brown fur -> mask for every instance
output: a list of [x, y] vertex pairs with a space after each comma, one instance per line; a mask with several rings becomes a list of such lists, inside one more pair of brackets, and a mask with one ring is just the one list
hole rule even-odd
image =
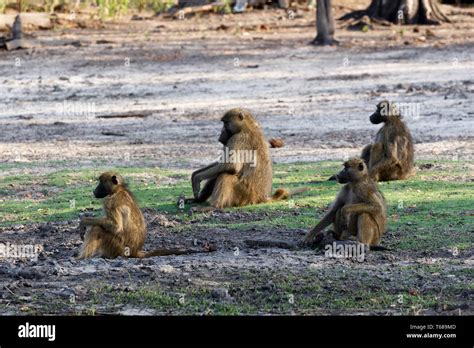
[[376, 181], [402, 180], [414, 175], [414, 150], [412, 137], [399, 112], [395, 105], [387, 101], [378, 103], [376, 112], [370, 118], [371, 122], [375, 124], [383, 122], [383, 126], [377, 133], [374, 143], [365, 147], [362, 152], [361, 157], [368, 166], [370, 177]]
[[[197, 252], [202, 252], [188, 249], [157, 249], [147, 253], [142, 250], [146, 235], [146, 225], [142, 214], [132, 194], [127, 188], [122, 178], [118, 173], [112, 172], [105, 172], [100, 176], [98, 185], [94, 192], [95, 198], [104, 198], [103, 205], [105, 216], [100, 218], [88, 217], [81, 218], [79, 229], [81, 233], [85, 233], [84, 242], [80, 250], [78, 258], [83, 259], [97, 256], [107, 258], [115, 258], [121, 255], [129, 257], [143, 257], [173, 255], [186, 254]], [[85, 234], [87, 225], [91, 227], [89, 231]], [[207, 251], [211, 251], [212, 247]]]
[[306, 244], [313, 244], [322, 238], [322, 231], [332, 223], [334, 228], [334, 233], [337, 240], [345, 240], [354, 235], [359, 242], [371, 246], [375, 246], [379, 244], [382, 234], [384, 233], [387, 219], [387, 209], [384, 197], [379, 190], [376, 183], [368, 176], [367, 168], [363, 160], [358, 158], [353, 158], [344, 163], [345, 168], [336, 175], [336, 180], [341, 183], [346, 183], [337, 196], [326, 216], [308, 233], [305, 239]]
[[[288, 198], [292, 192], [284, 189], [278, 189], [271, 197], [272, 181], [272, 163], [270, 151], [260, 126], [250, 112], [244, 109], [236, 108], [229, 111], [222, 117], [223, 127], [219, 140], [230, 153], [238, 151], [256, 151], [256, 163], [231, 163], [231, 161], [216, 162], [194, 172], [191, 178], [194, 196], [191, 202], [204, 202], [209, 199], [212, 206], [216, 208], [221, 208], [247, 205], [279, 200]], [[207, 181], [202, 191], [200, 185], [202, 181]]]
[[285, 143], [284, 142], [282, 139], [274, 138], [273, 138], [269, 140], [269, 141], [271, 148], [278, 148], [283, 147]]

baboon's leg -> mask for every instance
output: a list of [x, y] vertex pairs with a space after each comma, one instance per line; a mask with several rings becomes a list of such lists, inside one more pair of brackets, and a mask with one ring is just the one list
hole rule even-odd
[[221, 174], [216, 180], [213, 192], [211, 198], [211, 205], [216, 208], [220, 208], [236, 206], [240, 203], [236, 198], [237, 192], [236, 192], [239, 185], [237, 176], [229, 174]]
[[125, 250], [117, 237], [106, 232], [99, 226], [92, 226], [90, 231], [85, 236], [84, 243], [81, 248], [78, 258], [81, 259], [89, 258], [97, 256], [108, 258], [114, 258], [121, 255], [125, 255]]
[[338, 209], [336, 213], [335, 219], [333, 224], [335, 237], [339, 240], [344, 240], [348, 239], [351, 235], [355, 235], [357, 233], [351, 233], [354, 229], [353, 225], [355, 225], [354, 221], [354, 213], [349, 217], [345, 217], [342, 213], [342, 209]]
[[388, 170], [381, 172], [381, 178], [383, 178], [387, 180], [396, 180], [403, 179], [404, 177], [402, 169], [400, 165], [395, 165], [395, 166], [390, 169], [392, 170]]
[[101, 227], [97, 226], [92, 226], [91, 230], [85, 234], [83, 246], [82, 244], [78, 258], [79, 259], [83, 259], [92, 257], [98, 255], [100, 251], [102, 241], [101, 238], [103, 231]]
[[361, 154], [361, 158], [363, 159], [367, 166], [369, 166], [371, 153], [371, 149], [372, 145], [368, 145], [364, 147]]
[[380, 235], [377, 224], [374, 220], [371, 215], [366, 213], [363, 213], [358, 215], [357, 227], [358, 231], [357, 235], [359, 242], [368, 245], [378, 245], [380, 239]]
[[350, 214], [348, 222], [348, 226], [347, 233], [348, 231], [348, 236], [352, 236], [356, 237], [358, 234], [358, 214]]
[[215, 186], [216, 182], [217, 179], [211, 179], [207, 181], [204, 187], [199, 194], [198, 198], [194, 200], [194, 202], [199, 203], [205, 202], [212, 194], [213, 191]]
[[109, 234], [103, 234], [101, 238], [102, 238], [101, 252], [101, 256], [105, 258], [109, 258], [113, 259], [119, 256], [131, 256], [133, 257], [135, 253], [134, 250], [126, 250], [124, 245], [122, 241], [116, 236]]

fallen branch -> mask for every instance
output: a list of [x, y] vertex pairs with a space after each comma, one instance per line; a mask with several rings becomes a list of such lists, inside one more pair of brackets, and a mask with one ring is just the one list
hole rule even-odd
[[214, 2], [214, 3], [198, 6], [192, 6], [180, 9], [179, 9], [174, 13], [172, 15], [173, 18], [181, 18], [186, 15], [191, 14], [214, 11], [215, 8], [225, 6], [225, 3], [221, 2]]
[[96, 118], [103, 119], [110, 119], [117, 118], [121, 119], [126, 118], [145, 118], [149, 116], [150, 116], [151, 113], [142, 114], [132, 113], [127, 113], [125, 114], [120, 114], [104, 115], [100, 115], [96, 116]]
[[35, 47], [35, 45], [32, 41], [25, 39], [14, 39], [16, 40], [12, 40], [5, 42], [5, 46], [8, 51], [9, 51], [22, 48], [25, 49]]
[[104, 131], [100, 134], [107, 136], [125, 136], [125, 134], [121, 133], [110, 132], [108, 131]]
[[[22, 24], [24, 28], [28, 28], [29, 26], [34, 28], [45, 29], [52, 29], [53, 25], [50, 14], [48, 13], [21, 13], [20, 15]], [[12, 27], [14, 22], [17, 15], [15, 14], [0, 14], [0, 30], [8, 30]]]

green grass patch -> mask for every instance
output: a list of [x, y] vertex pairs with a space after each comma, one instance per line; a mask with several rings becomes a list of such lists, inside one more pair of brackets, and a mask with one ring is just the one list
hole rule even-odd
[[[341, 168], [340, 162], [323, 161], [312, 163], [279, 164], [274, 166], [274, 189], [281, 187], [289, 188], [310, 187], [308, 191], [287, 201], [228, 209], [228, 211], [240, 211], [254, 214], [263, 218], [228, 222], [202, 214], [195, 214], [191, 217], [178, 211], [176, 204], [179, 194], [192, 195], [189, 179], [191, 171], [166, 169], [150, 167], [116, 168], [127, 180], [142, 208], [151, 208], [161, 212], [176, 215], [178, 220], [185, 221], [191, 219], [197, 220], [195, 225], [203, 228], [222, 227], [230, 229], [271, 228], [278, 227], [291, 229], [308, 228], [316, 223], [324, 214], [326, 209], [342, 186], [325, 180]], [[471, 247], [474, 241], [473, 226], [473, 184], [466, 175], [468, 162], [430, 161], [435, 166], [426, 170], [419, 170], [416, 176], [410, 180], [380, 183], [380, 187], [387, 200], [389, 208], [389, 221], [386, 241], [390, 246], [394, 244], [400, 250], [434, 250], [443, 246], [456, 247], [461, 250]], [[100, 173], [111, 168], [56, 169], [52, 168], [46, 174], [33, 174], [34, 166], [30, 163], [22, 167], [22, 174], [9, 174], [9, 170], [15, 169], [9, 164], [2, 164], [7, 173], [0, 179], [0, 192], [2, 196], [0, 203], [0, 227], [21, 223], [56, 221], [76, 219], [82, 210], [95, 210], [100, 215], [101, 202], [93, 197], [92, 193]], [[427, 164], [426, 160], [417, 164]]]

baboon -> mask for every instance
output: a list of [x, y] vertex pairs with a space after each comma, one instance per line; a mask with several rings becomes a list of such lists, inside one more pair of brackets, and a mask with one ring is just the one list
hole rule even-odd
[[387, 218], [387, 209], [384, 197], [378, 188], [376, 183], [369, 177], [365, 162], [359, 158], [352, 158], [344, 163], [344, 169], [336, 175], [336, 179], [339, 183], [346, 184], [340, 191], [332, 205], [329, 211], [324, 217], [305, 237], [304, 243], [308, 245], [312, 245], [320, 242], [323, 237], [322, 231], [332, 223], [333, 225], [335, 238], [339, 240], [345, 240], [354, 235], [359, 242], [369, 246], [377, 246], [385, 229]]
[[365, 162], [368, 167], [370, 177], [376, 181], [381, 181], [400, 180], [405, 179], [415, 174], [414, 163], [414, 150], [412, 137], [409, 130], [403, 121], [399, 111], [395, 104], [385, 101], [381, 101], [377, 106], [377, 111], [370, 116], [370, 121], [374, 124], [384, 123], [383, 127], [377, 132], [374, 143], [365, 147], [362, 152], [361, 157]]
[[[221, 160], [193, 172], [191, 178], [194, 197], [185, 202], [198, 203], [204, 202], [210, 198], [211, 205], [215, 208], [221, 208], [246, 205], [286, 199], [291, 195], [302, 192], [307, 189], [290, 191], [280, 188], [271, 196], [272, 184], [272, 163], [269, 148], [260, 126], [249, 111], [239, 108], [233, 108], [222, 117], [223, 127], [219, 139], [224, 146]], [[202, 181], [207, 181], [201, 191], [200, 185]]]
[[[144, 218], [132, 194], [128, 189], [123, 179], [118, 173], [112, 172], [105, 172], [100, 176], [98, 185], [94, 191], [95, 198], [104, 198], [103, 205], [105, 216], [100, 218], [92, 217], [83, 217], [80, 222], [79, 230], [84, 239], [78, 258], [83, 259], [97, 256], [107, 258], [115, 258], [121, 255], [131, 257], [141, 258], [145, 257], [188, 254], [207, 251], [187, 249], [158, 249], [148, 252], [142, 250], [146, 235], [146, 226]], [[208, 246], [209, 251], [214, 251], [214, 246]], [[87, 226], [91, 226], [90, 230], [86, 232]]]

